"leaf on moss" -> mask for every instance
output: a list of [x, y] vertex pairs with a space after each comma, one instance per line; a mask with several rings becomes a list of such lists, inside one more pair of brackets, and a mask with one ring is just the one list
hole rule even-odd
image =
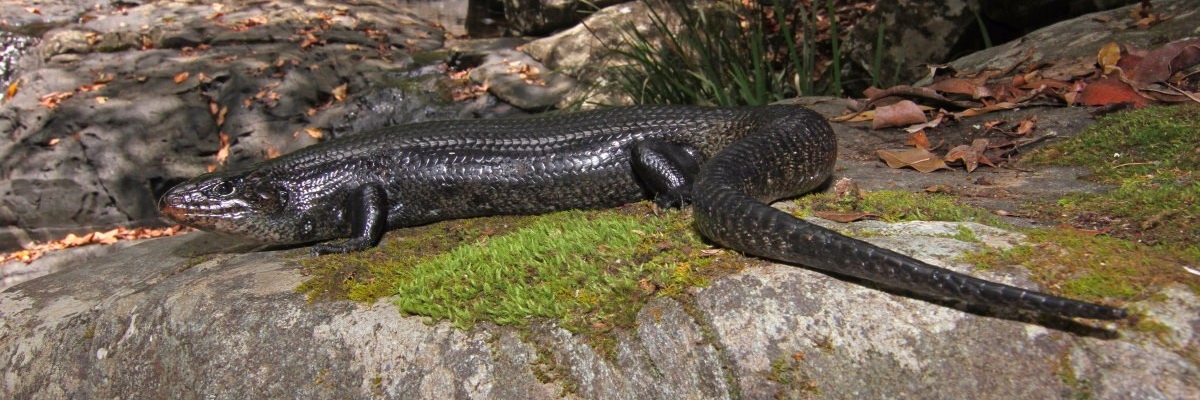
[[1147, 99], [1138, 94], [1134, 88], [1116, 78], [1110, 77], [1106, 77], [1094, 82], [1088, 84], [1081, 92], [1078, 99], [1081, 104], [1089, 106], [1104, 106], [1121, 103], [1130, 103], [1137, 107], [1141, 107], [1147, 104]]

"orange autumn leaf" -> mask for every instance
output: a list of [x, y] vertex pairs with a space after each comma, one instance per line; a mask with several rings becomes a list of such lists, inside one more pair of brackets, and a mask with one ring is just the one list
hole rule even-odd
[[6, 94], [5, 99], [6, 102], [10, 100], [18, 93], [20, 81], [16, 80], [9, 84], [6, 90]]
[[1093, 106], [1104, 106], [1121, 103], [1130, 103], [1137, 107], [1142, 107], [1147, 105], [1148, 101], [1136, 92], [1132, 87], [1116, 78], [1110, 77], [1106, 77], [1089, 84], [1081, 90], [1078, 100], [1082, 105]]
[[173, 77], [173, 81], [177, 84], [180, 84], [187, 80], [189, 76], [189, 72], [185, 71], [178, 74]]

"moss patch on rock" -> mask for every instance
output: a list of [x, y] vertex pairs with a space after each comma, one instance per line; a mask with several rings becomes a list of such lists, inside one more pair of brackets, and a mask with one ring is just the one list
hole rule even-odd
[[1094, 172], [1094, 180], [1114, 186], [1112, 190], [1103, 194], [1077, 194], [1065, 197], [1054, 204], [1038, 204], [1033, 207], [1062, 223], [1104, 232], [1112, 236], [1166, 249], [1190, 260], [1194, 265], [1200, 261], [1200, 154], [1200, 106], [1153, 107], [1115, 114], [1104, 118], [1078, 136], [1033, 154], [1028, 161], [1037, 164], [1086, 166]]
[[309, 279], [298, 288], [313, 298], [345, 298], [368, 303], [388, 296], [403, 312], [451, 322], [454, 326], [466, 329], [481, 321], [520, 326], [535, 318], [555, 320], [567, 329], [579, 333], [601, 333], [631, 327], [640, 308], [656, 296], [683, 296], [688, 288], [706, 285], [710, 278], [740, 270], [745, 261], [740, 255], [711, 249], [692, 228], [689, 211], [655, 210], [647, 201], [616, 209], [596, 211], [568, 211], [539, 216], [505, 216], [449, 221], [390, 232], [380, 246], [365, 252], [300, 260]]

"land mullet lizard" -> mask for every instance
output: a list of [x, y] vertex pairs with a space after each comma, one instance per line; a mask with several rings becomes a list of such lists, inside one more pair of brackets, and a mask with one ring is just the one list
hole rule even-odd
[[202, 175], [172, 188], [160, 201], [162, 213], [175, 221], [201, 229], [277, 244], [300, 244], [349, 237], [344, 241], [315, 244], [316, 254], [359, 251], [376, 245], [386, 230], [452, 219], [501, 214], [536, 214], [562, 210], [612, 207], [649, 198], [661, 206], [692, 205], [696, 228], [705, 237], [723, 247], [751, 255], [872, 281], [881, 285], [979, 305], [1027, 310], [1068, 317], [1119, 319], [1127, 315], [1123, 309], [1074, 300], [983, 280], [934, 266], [815, 225], [769, 206], [771, 202], [804, 194], [830, 178], [836, 158], [836, 141], [829, 123], [817, 113], [799, 106], [712, 108], [681, 106], [632, 106], [558, 115], [509, 119], [420, 122], [374, 130], [327, 141], [252, 166]]

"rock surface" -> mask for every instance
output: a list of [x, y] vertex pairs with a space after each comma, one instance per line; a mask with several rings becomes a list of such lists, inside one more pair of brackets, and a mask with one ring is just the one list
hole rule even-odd
[[[575, 335], [544, 321], [525, 329], [480, 325], [466, 332], [401, 314], [388, 301], [366, 306], [343, 301], [310, 303], [294, 289], [303, 279], [292, 259], [304, 251], [251, 252], [215, 235], [200, 233], [142, 242], [84, 265], [0, 291], [0, 387], [5, 398], [281, 398], [556, 398], [561, 396], [604, 399], [645, 398], [1010, 398], [1183, 399], [1200, 390], [1200, 374], [1193, 350], [1200, 344], [1200, 299], [1186, 289], [1168, 290], [1158, 300], [1130, 305], [1170, 327], [1160, 335], [1122, 328], [1115, 338], [1105, 338], [1109, 331], [1068, 323], [1055, 327], [979, 315], [854, 284], [800, 268], [760, 263], [692, 292], [693, 302], [657, 298], [640, 311], [636, 330], [619, 335], [613, 353], [600, 352]], [[912, 223], [901, 226], [872, 222], [835, 228], [874, 231], [871, 241], [956, 270], [963, 267], [947, 260], [954, 254], [981, 246], [943, 237], [965, 226], [990, 245], [1003, 246], [1021, 239], [1019, 235], [972, 224]], [[986, 278], [1023, 285], [1029, 282], [1012, 271], [973, 272]]]
[[1135, 45], [1142, 48], [1152, 48], [1165, 42], [1200, 35], [1200, 31], [1193, 21], [1200, 17], [1200, 9], [1195, 2], [1187, 0], [1166, 0], [1153, 2], [1153, 12], [1168, 18], [1149, 29], [1137, 29], [1130, 17], [1131, 6], [1091, 14], [1054, 24], [1030, 33], [1022, 38], [971, 54], [955, 60], [949, 64], [960, 70], [976, 71], [988, 68], [1006, 68], [1029, 54], [1031, 59], [1026, 63], [1031, 65], [1046, 62], [1062, 65], [1081, 64], [1087, 66], [1092, 65], [1100, 48], [1110, 42]]
[[[1189, 399], [1200, 393], [1200, 298], [1184, 287], [1170, 287], [1147, 301], [1126, 305], [1162, 327], [1152, 332], [1129, 325], [1092, 327], [1067, 321], [1035, 321], [905, 297], [800, 268], [757, 262], [692, 293], [688, 300], [657, 298], [639, 312], [637, 329], [620, 334], [611, 353], [592, 348], [586, 340], [544, 320], [523, 329], [482, 324], [467, 332], [399, 313], [391, 303], [309, 302], [293, 289], [303, 278], [293, 260], [304, 251], [259, 251], [214, 235], [199, 233], [51, 256], [40, 267], [55, 273], [0, 292], [0, 398], [689, 398], [998, 398]], [[323, 48], [301, 51], [236, 33], [223, 48], [264, 52], [216, 69], [195, 68], [182, 84], [173, 83], [181, 66], [202, 67], [216, 63], [221, 53], [181, 57], [182, 48], [98, 53], [88, 39], [102, 24], [86, 28], [60, 28], [45, 35], [56, 39], [37, 82], [65, 80], [64, 91], [95, 80], [73, 75], [78, 68], [106, 66], [116, 72], [140, 70], [122, 63], [136, 53], [166, 67], [136, 73], [132, 81], [115, 81], [99, 93], [77, 93], [54, 110], [0, 108], [0, 127], [19, 127], [25, 138], [2, 151], [6, 161], [13, 150], [80, 158], [103, 146], [134, 146], [94, 129], [165, 131], [150, 146], [185, 146], [189, 158], [138, 170], [167, 184], [172, 176], [189, 176], [204, 168], [219, 148], [218, 127], [238, 138], [230, 159], [250, 160], [273, 145], [286, 151], [312, 138], [291, 138], [292, 129], [321, 125], [332, 136], [418, 118], [447, 118], [495, 111], [487, 97], [466, 109], [423, 106], [410, 100], [431, 94], [437, 83], [405, 81], [367, 92], [360, 85], [393, 82], [406, 76], [381, 58], [339, 59], [329, 47], [380, 42], [351, 28], [324, 36]], [[881, 143], [903, 142], [903, 137], [837, 124], [840, 146], [839, 175], [860, 178], [864, 187], [924, 187], [942, 183], [962, 189], [1013, 190], [1017, 196], [1054, 190], [1094, 190], [1070, 175], [1004, 170], [921, 175], [882, 169], [870, 153]], [[864, 234], [873, 242], [949, 268], [1016, 285], [1032, 286], [1020, 270], [975, 271], [952, 261], [955, 254], [982, 246], [946, 238], [965, 225], [988, 246], [1005, 246], [1021, 240], [1019, 235], [971, 224], [922, 223], [894, 225], [871, 222], [831, 227]], [[1040, 112], [1040, 129], [1074, 131], [1089, 118], [1081, 109], [1025, 109], [995, 115], [1009, 120]], [[230, 110], [220, 125], [207, 103], [238, 104], [274, 83], [295, 103]], [[306, 105], [322, 104], [342, 81], [357, 95], [312, 117], [272, 113], [281, 106], [302, 114]], [[115, 156], [49, 165], [101, 175], [94, 165], [123, 165]], [[293, 55], [306, 66], [316, 56], [337, 72], [273, 66], [273, 61]], [[57, 88], [49, 82], [29, 86], [25, 104]], [[828, 116], [845, 108], [835, 99], [809, 102]], [[17, 217], [8, 208], [10, 190], [0, 205], [0, 220]], [[172, 34], [179, 46], [194, 41], [184, 32]], [[137, 45], [117, 34], [111, 46]], [[174, 123], [194, 126], [192, 130], [159, 128]], [[385, 41], [407, 45], [404, 32]], [[60, 131], [93, 132], [76, 138]], [[251, 73], [265, 66], [270, 78]], [[262, 128], [281, 136], [259, 137]], [[249, 19], [227, 13], [229, 22]], [[214, 79], [200, 83], [199, 71]], [[102, 95], [117, 105], [94, 101]]]
[[506, 19], [511, 31], [521, 35], [544, 35], [552, 33], [557, 30], [569, 27], [580, 21], [582, 17], [598, 9], [624, 2], [624, 0], [603, 0], [593, 1], [571, 0], [502, 0]]
[[[422, 80], [406, 75], [413, 62], [410, 53], [442, 48], [445, 31], [393, 4], [375, 3], [348, 5], [331, 2], [224, 2], [218, 5], [183, 3], [161, 0], [114, 7], [64, 9], [60, 15], [75, 15], [79, 22], [58, 21], [46, 26], [34, 51], [39, 63], [14, 75], [20, 89], [0, 107], [0, 249], [9, 250], [33, 240], [59, 239], [67, 234], [157, 223], [156, 196], [176, 182], [222, 164], [239, 164], [294, 150], [316, 142], [307, 128], [331, 137], [346, 133], [337, 129], [349, 120], [393, 123], [447, 116], [446, 109], [460, 110]], [[412, 114], [390, 120], [362, 118], [374, 114], [350, 108], [340, 99], [391, 88], [421, 94], [431, 102], [410, 104]]]

